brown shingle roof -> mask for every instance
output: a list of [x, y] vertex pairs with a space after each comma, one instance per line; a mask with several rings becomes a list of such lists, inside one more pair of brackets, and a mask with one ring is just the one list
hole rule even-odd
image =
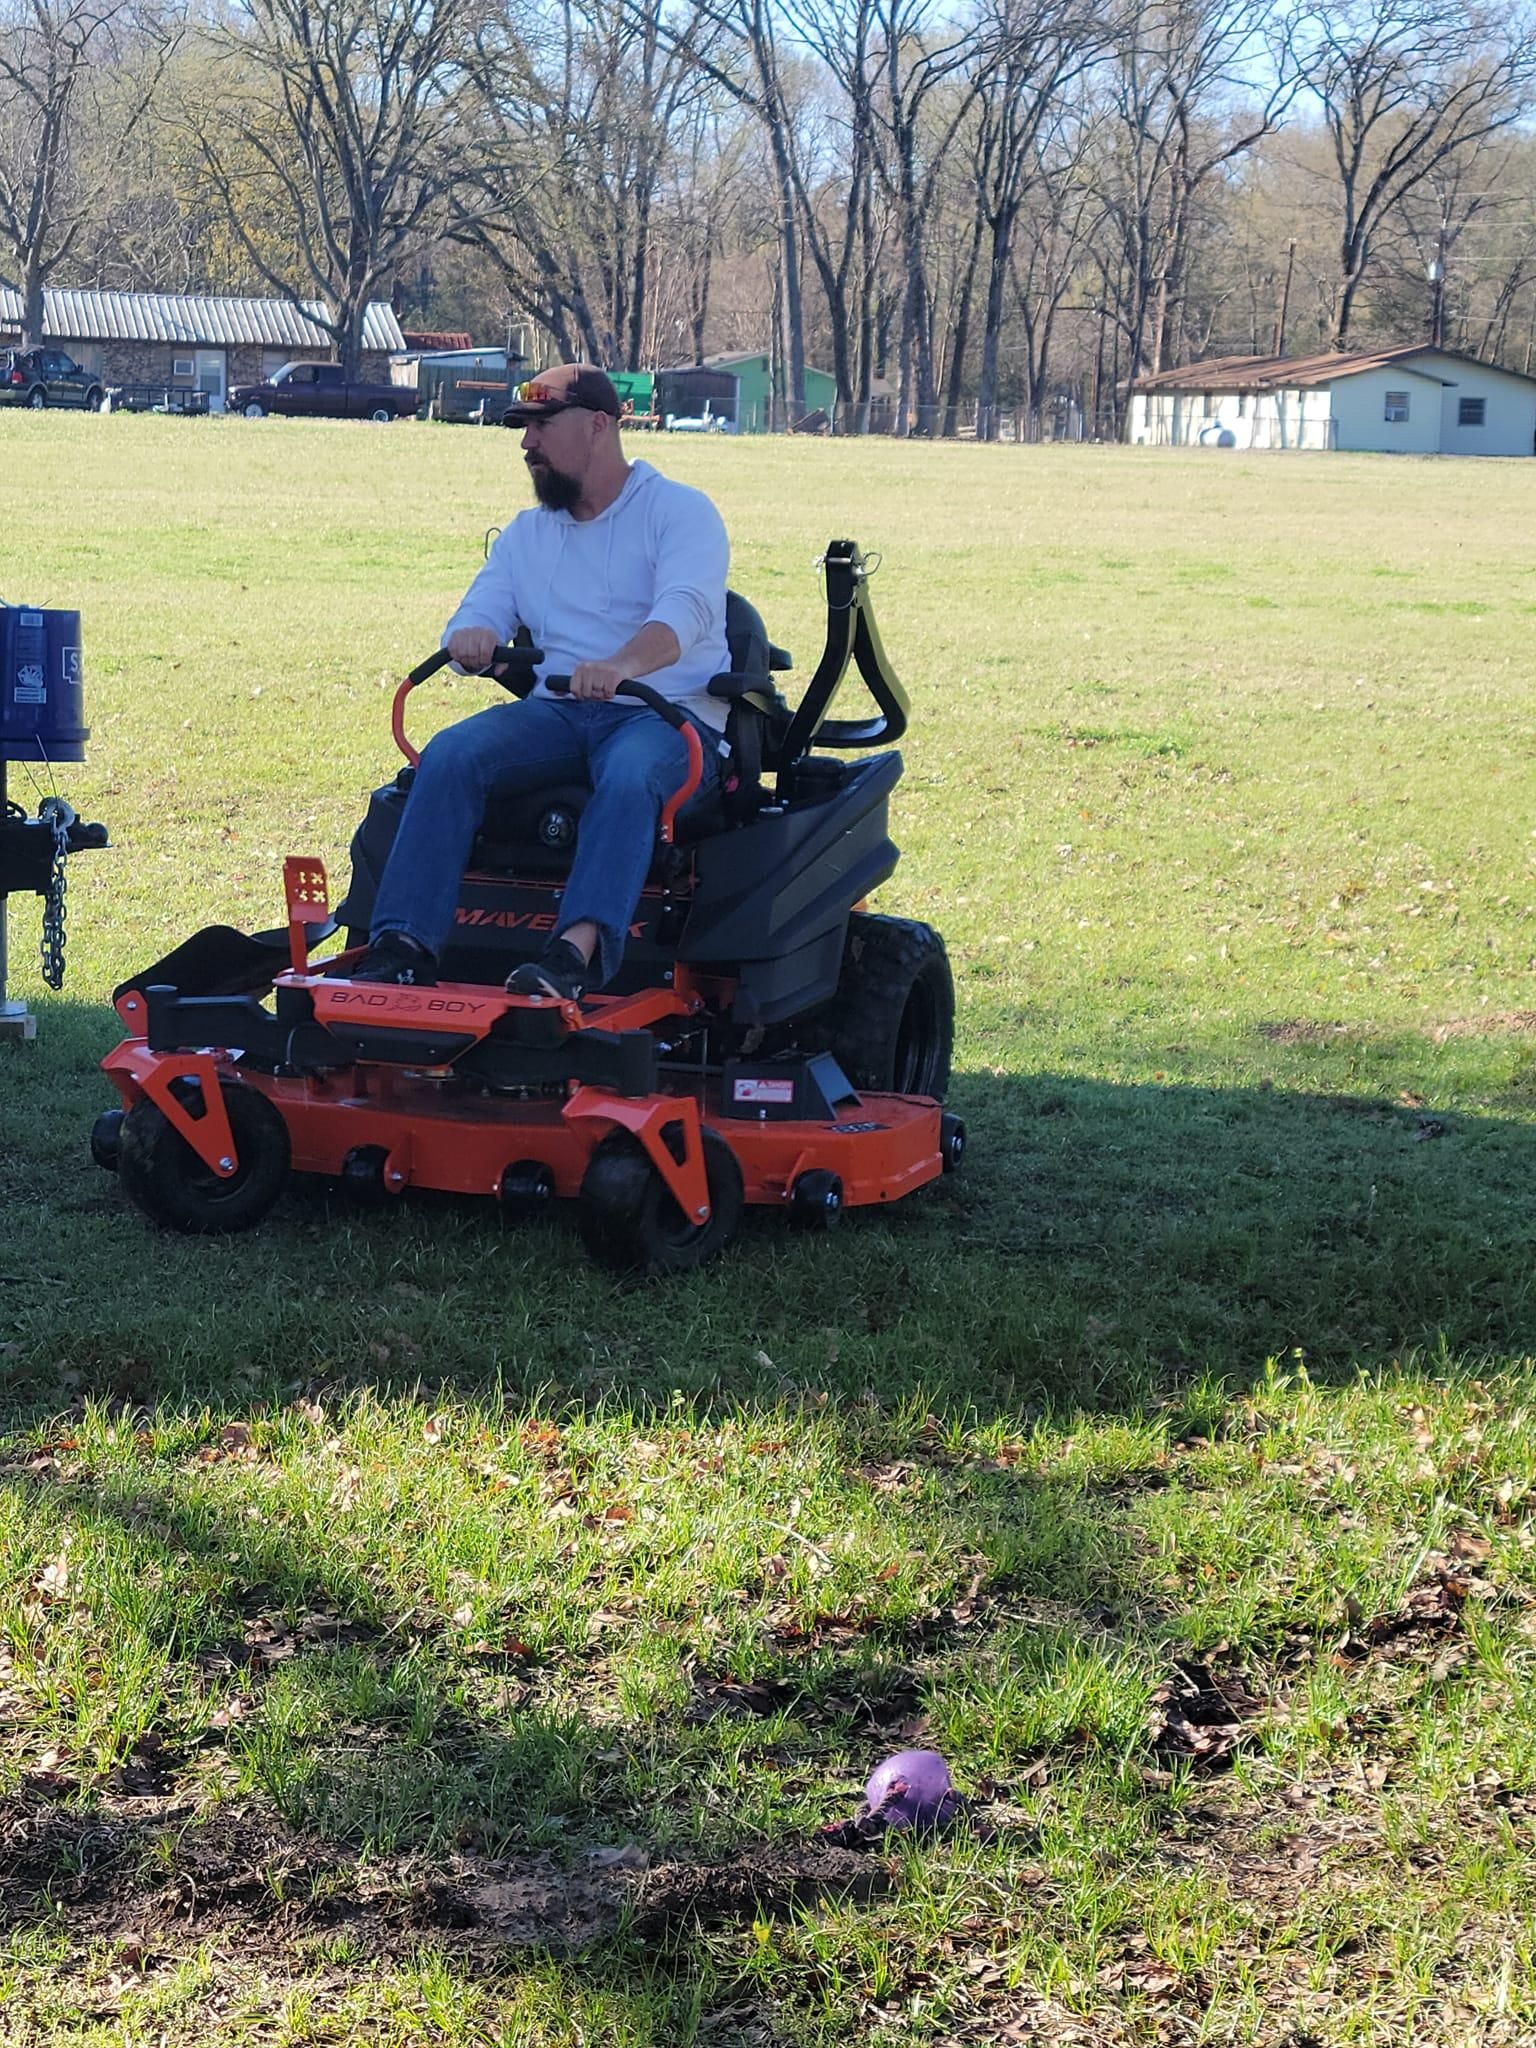
[[1332, 352], [1304, 358], [1264, 356], [1229, 356], [1214, 358], [1137, 380], [1135, 387], [1140, 392], [1256, 392], [1326, 385], [1340, 378], [1396, 364], [1421, 375], [1446, 383], [1429, 361], [1416, 365], [1413, 358], [1438, 358], [1535, 382], [1521, 373], [1478, 361], [1458, 352], [1419, 343], [1380, 350], [1360, 352]]

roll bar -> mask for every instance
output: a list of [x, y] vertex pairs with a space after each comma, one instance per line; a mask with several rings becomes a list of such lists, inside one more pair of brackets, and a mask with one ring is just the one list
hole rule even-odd
[[[820, 661], [775, 751], [772, 764], [782, 772], [816, 745], [834, 748], [868, 748], [895, 743], [907, 731], [910, 701], [891, 668], [876, 625], [869, 588], [872, 566], [852, 540], [833, 540], [823, 556], [827, 606], [827, 640]], [[878, 717], [836, 721], [828, 716], [852, 659], [878, 709]]]

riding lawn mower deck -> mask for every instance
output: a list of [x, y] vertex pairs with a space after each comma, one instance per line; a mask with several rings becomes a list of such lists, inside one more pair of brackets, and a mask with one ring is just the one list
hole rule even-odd
[[[539, 954], [552, 932], [586, 791], [573, 785], [492, 804], [480, 827], [435, 985], [384, 985], [350, 980], [417, 759], [404, 727], [408, 695], [448, 661], [441, 652], [414, 668], [396, 691], [392, 727], [408, 766], [374, 797], [353, 842], [351, 888], [333, 915], [324, 867], [307, 857], [286, 862], [287, 926], [258, 935], [209, 926], [118, 988], [113, 999], [129, 1035], [103, 1062], [123, 1105], [98, 1117], [91, 1150], [154, 1221], [192, 1234], [243, 1230], [266, 1214], [292, 1172], [326, 1176], [365, 1201], [387, 1202], [413, 1187], [491, 1196], [515, 1216], [574, 1198], [589, 1252], [619, 1272], [672, 1273], [703, 1264], [733, 1238], [744, 1203], [780, 1208], [802, 1227], [828, 1228], [845, 1209], [893, 1203], [961, 1163], [965, 1128], [941, 1107], [952, 1059], [953, 989], [943, 942], [928, 925], [869, 913], [864, 902], [898, 862], [886, 821], [909, 704], [884, 655], [869, 599], [870, 566], [851, 541], [832, 542], [825, 557], [827, 645], [798, 705], [791, 709], [773, 679], [792, 665], [741, 597], [727, 600], [731, 670], [709, 685], [728, 715], [719, 788], [694, 804], [703, 766], [699, 730], [665, 699], [638, 682], [623, 687], [684, 734], [689, 771], [662, 811], [656, 853], [615, 983], [577, 1002], [504, 993], [508, 971]], [[496, 653], [496, 679], [519, 696], [533, 688], [541, 651], [522, 644]], [[851, 663], [873, 699], [873, 716], [829, 717]], [[340, 931], [345, 950], [311, 957]]]

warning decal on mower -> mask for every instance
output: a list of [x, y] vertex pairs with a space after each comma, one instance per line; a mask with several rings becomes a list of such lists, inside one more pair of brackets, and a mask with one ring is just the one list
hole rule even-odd
[[733, 1101], [738, 1103], [784, 1105], [794, 1103], [795, 1083], [793, 1079], [738, 1077], [733, 1084]]

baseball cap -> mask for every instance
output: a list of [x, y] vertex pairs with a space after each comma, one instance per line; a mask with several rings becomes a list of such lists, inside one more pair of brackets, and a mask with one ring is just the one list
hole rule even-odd
[[622, 411], [618, 392], [606, 372], [590, 364], [570, 364], [554, 367], [517, 386], [502, 419], [505, 426], [520, 426], [551, 417], [562, 411], [577, 407], [603, 412], [617, 419]]

